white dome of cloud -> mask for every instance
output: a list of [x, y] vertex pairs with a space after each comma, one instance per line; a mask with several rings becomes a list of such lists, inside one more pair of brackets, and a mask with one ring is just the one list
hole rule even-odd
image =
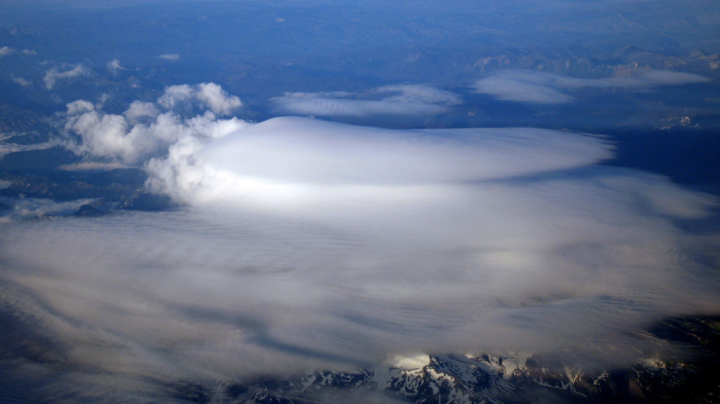
[[589, 137], [549, 130], [525, 128], [495, 129], [395, 130], [354, 126], [300, 118], [284, 117], [269, 120], [227, 136], [203, 148], [196, 156], [200, 160], [209, 162], [215, 168], [232, 172], [240, 176], [279, 182], [362, 184], [423, 184], [473, 181], [524, 175], [591, 164], [611, 157], [611, 147], [598, 138]]

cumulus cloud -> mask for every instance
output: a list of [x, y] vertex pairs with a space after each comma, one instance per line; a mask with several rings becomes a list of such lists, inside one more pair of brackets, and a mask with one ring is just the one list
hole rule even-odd
[[504, 70], [478, 81], [473, 86], [476, 92], [491, 95], [500, 100], [544, 104], [556, 104], [572, 102], [575, 98], [570, 93], [575, 90], [586, 88], [612, 88], [643, 89], [661, 86], [677, 85], [709, 82], [708, 78], [693, 74], [660, 70], [643, 70], [630, 77], [624, 77], [593, 79], [575, 78], [561, 76], [529, 70]]
[[195, 103], [200, 103], [202, 107], [210, 109], [213, 113], [221, 115], [229, 115], [243, 104], [237, 96], [231, 96], [218, 85], [213, 83], [203, 83], [197, 86], [183, 85], [170, 86], [166, 89], [164, 95], [158, 99], [158, 104], [168, 109], [172, 109], [181, 108], [186, 109]]
[[153, 103], [137, 101], [134, 101], [123, 114], [128, 121], [133, 124], [139, 123], [143, 121], [151, 121], [161, 114], [160, 109]]
[[55, 85], [58, 80], [66, 80], [78, 77], [90, 75], [90, 71], [82, 65], [78, 65], [73, 68], [69, 70], [63, 71], [59, 71], [55, 68], [47, 71], [43, 79], [47, 90], [51, 90]]
[[30, 50], [24, 49], [26, 50], [22, 50], [22, 53], [26, 55], [35, 55], [38, 53], [34, 50]]
[[[166, 152], [169, 146], [184, 138], [214, 138], [239, 129], [247, 123], [236, 118], [224, 120], [218, 119], [215, 114], [226, 114], [242, 105], [238, 97], [230, 96], [216, 84], [204, 83], [197, 86], [172, 86], [167, 88], [157, 103], [134, 101], [122, 115], [108, 114], [98, 108], [98, 106], [84, 100], [79, 100], [67, 105], [67, 111], [64, 117], [63, 127], [67, 136], [66, 147], [78, 154], [87, 156], [111, 159], [127, 164], [141, 163], [154, 154]], [[188, 117], [184, 113], [193, 112], [193, 105], [211, 109], [200, 114]]]
[[364, 93], [332, 92], [308, 93], [299, 92], [287, 93], [283, 96], [271, 99], [279, 112], [303, 115], [332, 116], [348, 116], [359, 117], [371, 115], [407, 115], [440, 114], [446, 112], [450, 107], [462, 103], [461, 97], [451, 92], [424, 85], [390, 85], [373, 89]]
[[15, 49], [5, 46], [0, 48], [0, 57], [6, 56], [12, 54], [16, 52]]
[[127, 381], [156, 380], [163, 386], [176, 379], [233, 381], [250, 375], [325, 367], [339, 369], [397, 362], [398, 355], [421, 358], [417, 353], [526, 351], [531, 352], [564, 352], [582, 360], [616, 364], [632, 360], [650, 345], [637, 330], [664, 316], [716, 312], [720, 306], [718, 282], [703, 255], [705, 240], [674, 225], [677, 220], [704, 220], [718, 204], [714, 197], [684, 189], [657, 175], [596, 164], [613, 156], [613, 147], [599, 136], [527, 128], [488, 129], [394, 130], [346, 125], [295, 117], [278, 118], [255, 124], [215, 118], [212, 111], [185, 118], [165, 108], [178, 106], [171, 101], [202, 92], [196, 87], [169, 88], [158, 103], [134, 103], [124, 115], [106, 115], [84, 100], [68, 105], [67, 125], [82, 138], [74, 146], [90, 155], [144, 163], [149, 189], [169, 195], [188, 206], [173, 212], [112, 215], [94, 219], [9, 225], [0, 237], [3, 278], [18, 288], [1, 292], [9, 307], [41, 325], [34, 329], [61, 345], [64, 361], [109, 377], [127, 376]]
[[171, 60], [173, 61], [181, 59], [179, 54], [164, 54], [159, 56], [158, 57], [158, 58], [166, 60]]

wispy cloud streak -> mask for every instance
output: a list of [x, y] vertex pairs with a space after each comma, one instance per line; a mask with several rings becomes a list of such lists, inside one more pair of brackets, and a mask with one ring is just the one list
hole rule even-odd
[[69, 70], [61, 71], [55, 68], [47, 71], [43, 79], [45, 86], [47, 90], [52, 90], [59, 79], [60, 80], [66, 80], [75, 78], [83, 76], [89, 76], [91, 71], [82, 65], [78, 65], [73, 68]]
[[597, 79], [574, 78], [527, 70], [504, 70], [478, 81], [473, 86], [476, 92], [491, 95], [500, 100], [541, 104], [558, 104], [571, 102], [576, 99], [571, 94], [575, 91], [585, 88], [621, 88], [633, 90], [644, 89], [662, 86], [690, 84], [709, 82], [707, 78], [693, 74], [660, 70], [643, 70], [630, 77], [605, 78]]
[[408, 115], [439, 114], [447, 112], [450, 107], [463, 103], [461, 97], [451, 92], [424, 85], [390, 85], [373, 89], [364, 93], [332, 92], [308, 93], [299, 92], [287, 93], [283, 96], [271, 99], [278, 112], [309, 116], [345, 116], [358, 117], [374, 115]]

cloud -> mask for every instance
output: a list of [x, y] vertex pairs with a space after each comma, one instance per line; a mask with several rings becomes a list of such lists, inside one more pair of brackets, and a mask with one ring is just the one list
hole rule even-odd
[[121, 163], [115, 162], [106, 163], [100, 162], [92, 162], [91, 161], [78, 163], [68, 164], [57, 167], [58, 170], [69, 171], [108, 171], [116, 169], [128, 168], [129, 167]]
[[55, 216], [66, 216], [72, 214], [81, 206], [92, 202], [92, 199], [83, 199], [65, 202], [54, 202], [48, 199], [34, 198], [29, 198], [13, 199], [0, 197], [0, 202], [5, 202], [12, 207], [0, 215], [0, 226], [10, 224], [29, 219], [35, 219], [52, 218]]
[[226, 115], [231, 115], [233, 111], [243, 105], [237, 96], [229, 96], [219, 85], [212, 83], [203, 83], [198, 86], [197, 91], [195, 95], [199, 101], [203, 103], [212, 111], [217, 114]]
[[242, 106], [242, 103], [237, 96], [231, 96], [224, 91], [219, 85], [212, 83], [203, 83], [196, 86], [183, 85], [171, 86], [166, 89], [164, 95], [158, 99], [158, 104], [168, 109], [179, 108], [189, 108], [194, 103], [200, 103], [202, 107], [210, 109], [213, 113], [223, 115], [230, 115], [233, 111]]
[[18, 77], [14, 77], [13, 80], [16, 83], [22, 86], [23, 87], [28, 87], [32, 85], [32, 83], [23, 78]]
[[125, 70], [120, 64], [118, 58], [113, 60], [106, 63], [106, 66], [108, 70], [111, 74], [116, 75], [119, 70]]
[[153, 103], [137, 101], [134, 101], [129, 107], [123, 114], [128, 121], [133, 124], [139, 123], [143, 121], [150, 121], [156, 118], [161, 114], [160, 109]]
[[663, 86], [689, 84], [708, 82], [707, 78], [693, 74], [660, 70], [643, 70], [630, 77], [593, 79], [573, 78], [528, 70], [502, 70], [493, 75], [477, 81], [473, 86], [476, 92], [491, 95], [500, 100], [544, 104], [556, 104], [572, 102], [576, 99], [568, 93], [583, 88], [613, 88], [642, 89]]
[[[62, 124], [66, 137], [66, 147], [79, 155], [104, 158], [127, 164], [141, 163], [156, 153], [164, 153], [169, 146], [184, 138], [212, 138], [242, 128], [246, 123], [236, 118], [224, 120], [217, 119], [216, 114], [226, 114], [242, 105], [238, 97], [230, 96], [214, 83], [204, 83], [197, 86], [169, 86], [156, 103], [134, 101], [122, 115], [104, 113], [97, 105], [84, 100], [79, 100], [69, 104]], [[186, 116], [182, 114], [192, 113], [194, 106], [212, 109], [201, 114]]]
[[16, 52], [15, 49], [5, 46], [0, 48], [0, 57], [10, 55]]
[[46, 72], [46, 73], [43, 79], [45, 83], [46, 89], [51, 90], [54, 86], [58, 80], [70, 79], [83, 76], [90, 76], [90, 70], [81, 65], [76, 65], [73, 69], [64, 71], [61, 72], [54, 68]]
[[35, 55], [38, 53], [34, 50], [30, 50], [24, 49], [26, 50], [22, 50], [22, 53], [26, 55]]
[[[386, 366], [402, 357], [424, 360], [423, 353], [519, 351], [568, 355], [583, 363], [628, 364], [653, 347], [638, 330], [661, 317], [718, 312], [720, 296], [714, 268], [703, 254], [712, 252], [718, 235], [689, 235], [675, 222], [712, 220], [717, 198], [681, 188], [662, 176], [597, 164], [612, 157], [613, 146], [599, 136], [529, 128], [398, 130], [353, 126], [295, 117], [278, 118], [255, 124], [233, 119], [220, 120], [209, 110], [190, 117], [166, 108], [182, 106], [168, 100], [198, 98], [199, 87], [179, 87], [167, 90], [157, 103], [135, 102], [124, 115], [106, 114], [84, 100], [68, 105], [67, 123], [80, 138], [67, 146], [93, 157], [142, 164], [150, 177], [146, 186], [187, 204], [182, 210], [158, 213], [126, 213], [85, 220], [7, 224], [0, 238], [4, 279], [17, 288], [0, 292], [10, 308], [33, 324], [33, 331], [67, 349], [48, 347], [40, 357], [62, 357], [69, 369], [93, 369], [93, 383], [157, 381], [161, 390], [177, 379], [233, 381], [260, 374], [286, 373], [313, 368], [349, 369], [358, 366]], [[84, 373], [67, 371], [80, 379]]]
[[[343, 92], [297, 93], [287, 93], [283, 96], [271, 99], [279, 112], [303, 115], [332, 116], [350, 116], [359, 117], [373, 115], [408, 115], [439, 114], [447, 112], [449, 108], [462, 103], [462, 98], [458, 95], [447, 91], [424, 85], [390, 85], [373, 89], [364, 93], [358, 94]], [[364, 99], [362, 98], [379, 98], [380, 99]]]
[[56, 140], [52, 140], [47, 142], [31, 144], [27, 144], [25, 145], [21, 144], [7, 143], [6, 140], [17, 134], [15, 133], [0, 133], [0, 159], [7, 154], [15, 152], [34, 150], [47, 149], [59, 145], [59, 142]]
[[78, 100], [73, 102], [66, 105], [68, 115], [76, 115], [81, 114], [95, 110], [95, 105], [88, 101], [82, 100]]
[[179, 54], [164, 54], [159, 56], [158, 57], [158, 58], [166, 60], [169, 60], [173, 61], [181, 59]]

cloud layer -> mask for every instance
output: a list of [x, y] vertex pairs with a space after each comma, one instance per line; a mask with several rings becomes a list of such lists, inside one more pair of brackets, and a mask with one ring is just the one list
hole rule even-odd
[[708, 82], [707, 78], [693, 74], [660, 70], [643, 70], [630, 77], [625, 77], [594, 79], [572, 78], [529, 70], [502, 70], [493, 75], [477, 81], [473, 86], [477, 93], [492, 95], [499, 100], [543, 104], [556, 104], [572, 102], [575, 98], [570, 93], [585, 88], [622, 88], [636, 90], [661, 86], [690, 84]]
[[38, 334], [52, 336], [65, 363], [130, 383], [183, 379], [229, 381], [260, 373], [287, 372], [320, 367], [341, 368], [386, 363], [399, 355], [453, 352], [562, 352], [584, 362], [617, 364], [632, 360], [651, 345], [638, 330], [663, 316], [717, 312], [720, 298], [715, 272], [703, 258], [703, 248], [718, 242], [685, 233], [674, 222], [706, 219], [718, 202], [708, 195], [682, 189], [660, 176], [596, 164], [612, 156], [612, 146], [597, 136], [529, 128], [496, 129], [394, 130], [345, 125], [302, 118], [276, 118], [255, 125], [234, 119], [218, 120], [210, 110], [186, 119], [169, 109], [192, 103], [223, 112], [228, 102], [208, 102], [220, 87], [170, 87], [157, 103], [133, 103], [123, 116], [104, 114], [83, 100], [68, 105], [67, 126], [81, 137], [71, 148], [98, 157], [143, 164], [150, 177], [146, 186], [188, 204], [183, 210], [160, 213], [126, 213], [86, 220], [64, 220], [7, 225], [0, 241], [5, 281], [14, 288], [2, 291], [7, 304], [30, 321]]
[[447, 112], [450, 107], [463, 103], [461, 97], [456, 94], [429, 86], [423, 85], [391, 85], [376, 88], [361, 94], [342, 92], [302, 93], [304, 92], [287, 93], [283, 96], [271, 99], [278, 112], [310, 116], [343, 116], [360, 117], [372, 115], [408, 115], [439, 114]]

